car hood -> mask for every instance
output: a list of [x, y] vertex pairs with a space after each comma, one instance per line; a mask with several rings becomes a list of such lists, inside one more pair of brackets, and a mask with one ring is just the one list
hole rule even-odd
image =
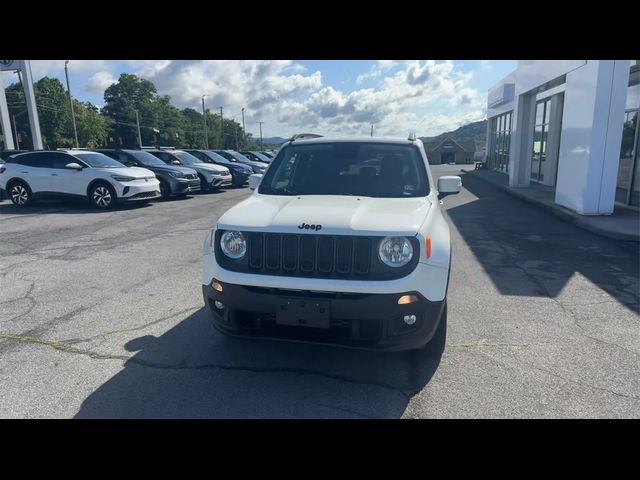
[[[369, 235], [391, 234], [413, 236], [418, 232], [432, 206], [428, 198], [379, 198], [348, 196], [318, 195], [298, 196], [279, 196], [255, 194], [228, 210], [218, 221], [218, 228], [251, 231], [263, 231], [283, 233], [311, 233]], [[321, 226], [320, 230], [299, 228], [303, 224]]]
[[206, 163], [197, 163], [199, 164], [194, 164], [189, 167], [192, 168], [196, 170], [204, 170], [208, 171], [212, 173], [220, 173], [228, 170], [227, 168], [219, 165]]
[[120, 167], [116, 168], [94, 168], [96, 170], [107, 173], [113, 175], [118, 175], [137, 178], [148, 178], [150, 177], [155, 178], [155, 175], [152, 171], [145, 168], [135, 167]]
[[179, 172], [185, 174], [195, 174], [196, 172], [194, 169], [186, 167], [178, 166], [168, 166], [170, 165], [163, 166], [159, 166], [153, 165], [155, 166], [145, 167], [152, 171], [157, 172], [166, 172], [164, 173], [173, 172]]

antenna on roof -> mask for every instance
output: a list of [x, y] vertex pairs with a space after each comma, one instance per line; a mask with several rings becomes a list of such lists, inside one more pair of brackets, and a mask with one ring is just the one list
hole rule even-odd
[[416, 136], [415, 132], [410, 132], [408, 138], [409, 141], [414, 141], [416, 140]]

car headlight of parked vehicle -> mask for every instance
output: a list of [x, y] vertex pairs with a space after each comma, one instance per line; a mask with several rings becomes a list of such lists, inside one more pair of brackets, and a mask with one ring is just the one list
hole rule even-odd
[[229, 258], [237, 260], [242, 258], [246, 253], [246, 240], [243, 234], [238, 231], [225, 231], [220, 238], [220, 244], [222, 252]]
[[112, 178], [117, 181], [120, 182], [124, 183], [129, 182], [136, 180], [136, 178], [135, 177], [123, 176], [116, 175], [112, 175]]
[[168, 172], [170, 176], [171, 176], [175, 178], [185, 178], [185, 175], [183, 173], [179, 172]]
[[408, 238], [404, 237], [386, 237], [380, 242], [379, 251], [379, 259], [386, 265], [392, 267], [401, 267], [409, 263], [413, 256], [413, 248]]

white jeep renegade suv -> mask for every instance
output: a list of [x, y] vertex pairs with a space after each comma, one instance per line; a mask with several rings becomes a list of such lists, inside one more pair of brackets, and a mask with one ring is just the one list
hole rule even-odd
[[434, 184], [422, 142], [416, 139], [350, 138], [307, 137], [295, 138], [282, 147], [263, 176], [253, 175], [250, 182], [256, 190], [252, 195], [223, 214], [204, 240], [202, 285], [204, 300], [217, 330], [232, 335], [311, 341], [372, 349], [397, 350], [421, 348], [431, 340], [441, 320], [446, 321], [446, 298], [451, 260], [450, 229], [441, 212], [439, 197], [460, 191], [460, 176], [442, 177]]
[[160, 197], [159, 182], [153, 172], [144, 168], [128, 167], [104, 154], [76, 149], [51, 151], [43, 150], [18, 154], [10, 157], [0, 168], [0, 189], [6, 190], [8, 196], [17, 207], [25, 207], [38, 198], [86, 198], [98, 209], [109, 209], [118, 203], [134, 201], [145, 202]]

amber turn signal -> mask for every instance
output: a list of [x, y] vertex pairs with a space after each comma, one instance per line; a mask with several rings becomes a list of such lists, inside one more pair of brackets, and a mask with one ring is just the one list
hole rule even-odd
[[212, 283], [212, 288], [217, 291], [220, 292], [224, 291], [223, 290], [222, 284], [215, 280], [213, 280]]
[[404, 295], [399, 298], [397, 303], [400, 305], [408, 304], [413, 303], [418, 301], [418, 297], [414, 295]]

